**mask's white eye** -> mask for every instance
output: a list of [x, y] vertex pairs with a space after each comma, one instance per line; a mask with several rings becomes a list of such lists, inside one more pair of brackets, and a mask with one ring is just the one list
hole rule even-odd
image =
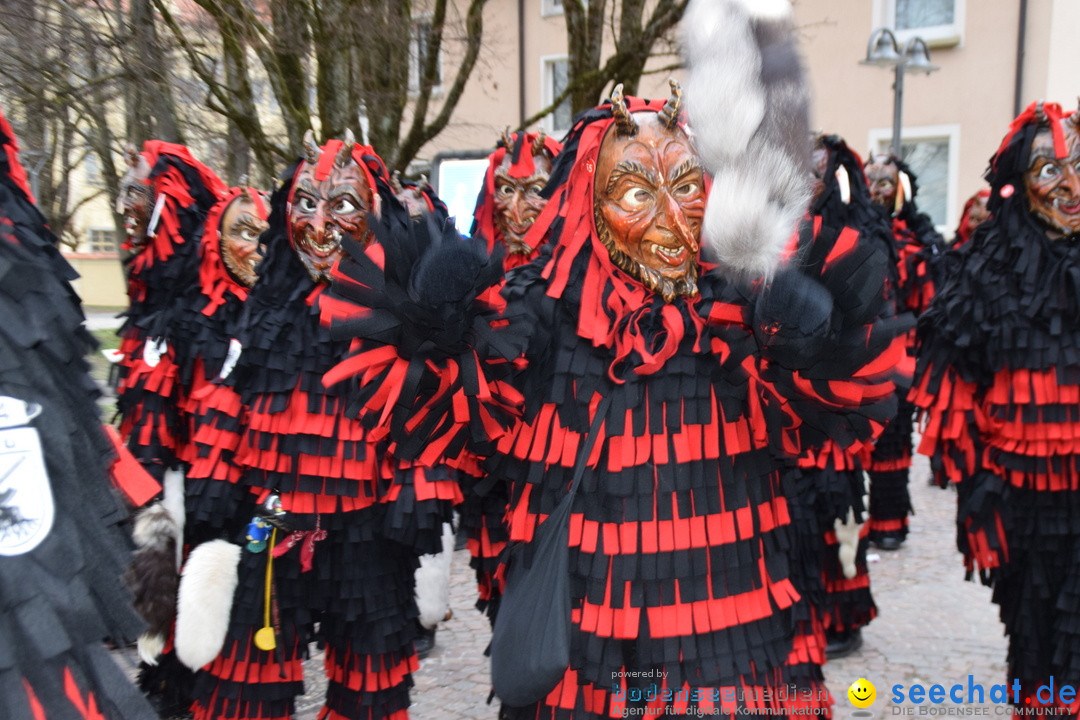
[[674, 196], [683, 198], [688, 197], [697, 192], [698, 188], [698, 184], [695, 182], [688, 182], [682, 184], [675, 188], [674, 192]]
[[506, 197], [512, 196], [514, 194], [515, 190], [513, 186], [508, 184], [499, 184], [496, 188], [496, 193], [501, 196]]
[[300, 210], [305, 213], [311, 213], [315, 212], [317, 205], [316, 201], [312, 198], [307, 196], [302, 196], [297, 203]]
[[633, 209], [641, 208], [649, 203], [652, 199], [652, 194], [647, 190], [641, 187], [632, 187], [625, 191], [620, 199], [621, 204]]
[[1047, 180], [1058, 177], [1061, 173], [1061, 168], [1055, 163], [1047, 163], [1039, 170], [1038, 177], [1039, 180]]
[[333, 208], [335, 213], [344, 214], [352, 213], [360, 209], [351, 197], [341, 197], [335, 201]]

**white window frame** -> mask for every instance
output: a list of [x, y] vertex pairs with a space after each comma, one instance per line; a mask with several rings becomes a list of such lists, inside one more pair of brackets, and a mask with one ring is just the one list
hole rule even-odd
[[[86, 238], [86, 242], [87, 252], [94, 253], [108, 253], [117, 254], [119, 245], [119, 239], [115, 228], [101, 227], [92, 227], [87, 229]], [[94, 248], [93, 235], [95, 232], [102, 232], [109, 233], [112, 238], [112, 248], [109, 250], [102, 250]]]
[[[417, 28], [422, 22], [432, 26], [432, 16], [416, 16], [412, 18], [409, 43], [409, 92], [414, 95], [419, 92], [420, 68], [419, 64], [420, 60], [419, 44], [417, 34]], [[432, 95], [438, 96], [442, 91], [444, 76], [442, 47], [439, 47], [437, 61], [439, 76], [439, 82], [432, 87]]]
[[[541, 107], [547, 107], [555, 99], [554, 84], [554, 76], [553, 69], [556, 62], [569, 62], [569, 55], [563, 54], [561, 55], [548, 55], [540, 57], [541, 67], [542, 89]], [[553, 111], [541, 121], [541, 125], [545, 132], [554, 137], [560, 137], [569, 130], [570, 126], [563, 128], [555, 127], [555, 114]], [[571, 117], [570, 122], [572, 126], [573, 117]]]
[[917, 36], [922, 38], [929, 47], [949, 47], [958, 45], [962, 43], [965, 20], [966, 0], [952, 0], [954, 5], [953, 22], [949, 24], [901, 30], [896, 29], [896, 14], [897, 0], [874, 0], [874, 27], [886, 27], [893, 29], [898, 41], [901, 45], [911, 38]]
[[[936, 225], [936, 229], [944, 235], [949, 236], [958, 223], [959, 217], [957, 213], [959, 169], [959, 150], [961, 131], [960, 123], [919, 126], [904, 126], [901, 135], [901, 144], [905, 141], [936, 140], [944, 139], [948, 141], [947, 191], [945, 200], [946, 216], [944, 225]], [[874, 128], [868, 132], [868, 146], [876, 153], [889, 153], [892, 136], [892, 128]]]
[[562, 0], [541, 0], [541, 16], [546, 17], [564, 15], [564, 9]]
[[83, 160], [85, 184], [91, 187], [105, 187], [105, 182], [102, 166], [98, 157], [93, 150], [87, 150]]

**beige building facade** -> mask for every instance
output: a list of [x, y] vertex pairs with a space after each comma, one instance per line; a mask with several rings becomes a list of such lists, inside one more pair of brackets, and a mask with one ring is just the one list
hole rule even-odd
[[941, 68], [928, 75], [910, 73], [905, 76], [902, 108], [904, 150], [918, 150], [916, 160], [928, 163], [921, 167], [914, 163], [922, 188], [918, 201], [950, 239], [965, 200], [984, 185], [982, 175], [1018, 110], [1039, 98], [1071, 105], [1080, 91], [1080, 42], [1080, 4], [1072, 0], [796, 0], [795, 7], [814, 98], [814, 123], [816, 128], [841, 135], [860, 154], [888, 149], [892, 133], [894, 71], [858, 64], [866, 56], [869, 37], [878, 26], [895, 29], [900, 41], [915, 34], [929, 44], [932, 63]]
[[[1018, 107], [1043, 98], [1069, 105], [1080, 91], [1076, 68], [1080, 67], [1080, 0], [794, 0], [795, 12], [814, 101], [813, 127], [841, 135], [859, 154], [887, 149], [891, 140], [894, 102], [893, 71], [861, 64], [871, 33], [880, 26], [895, 30], [901, 41], [914, 34], [926, 40], [937, 70], [929, 75], [909, 74], [905, 77], [903, 101], [903, 144], [920, 181], [919, 203], [949, 238], [965, 199], [983, 186], [982, 175]], [[466, 91], [448, 128], [421, 151], [421, 165], [449, 156], [489, 152], [504, 127], [516, 127], [548, 105], [565, 82], [567, 44], [561, 0], [490, 0], [485, 10], [483, 51]], [[78, 286], [86, 304], [116, 306], [125, 304], [122, 276], [113, 256], [92, 251], [93, 230], [108, 229], [107, 211], [90, 209], [79, 222], [85, 244], [71, 259], [83, 276]], [[668, 71], [647, 75], [639, 92], [651, 96], [666, 96]], [[561, 112], [532, 126], [560, 137], [570, 125], [569, 113]], [[449, 51], [442, 59], [445, 78], [452, 73], [454, 58]], [[470, 212], [475, 189], [460, 192]], [[676, 59], [671, 56], [656, 59], [657, 69]]]

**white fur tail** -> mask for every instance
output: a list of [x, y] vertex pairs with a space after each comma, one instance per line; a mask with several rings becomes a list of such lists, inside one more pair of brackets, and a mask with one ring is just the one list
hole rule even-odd
[[683, 20], [686, 58], [689, 69], [686, 98], [689, 119], [700, 155], [713, 180], [702, 232], [706, 258], [720, 263], [721, 271], [743, 282], [770, 276], [781, 261], [782, 254], [805, 211], [810, 198], [809, 145], [809, 96], [794, 38], [789, 0], [691, 0]]
[[220, 653], [226, 637], [234, 595], [238, 582], [238, 565], [242, 548], [223, 540], [214, 540], [200, 545], [191, 552], [183, 571], [178, 593], [175, 644], [177, 658], [185, 665], [193, 669], [198, 669], [210, 662]]
[[450, 610], [450, 574], [455, 538], [449, 523], [443, 523], [442, 543], [443, 549], [439, 554], [424, 555], [420, 557], [420, 567], [415, 571], [416, 594], [420, 624], [429, 629], [434, 628], [438, 623], [446, 618]]

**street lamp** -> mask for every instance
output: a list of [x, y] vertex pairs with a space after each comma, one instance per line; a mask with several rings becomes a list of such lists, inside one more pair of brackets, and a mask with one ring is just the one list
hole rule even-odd
[[868, 41], [866, 58], [859, 63], [885, 68], [892, 67], [895, 73], [892, 139], [891, 144], [892, 153], [897, 157], [901, 157], [901, 126], [904, 72], [921, 72], [928, 74], [940, 68], [930, 62], [928, 47], [922, 37], [914, 36], [906, 41], [901, 49], [895, 35], [890, 29], [882, 27], [874, 30]]

